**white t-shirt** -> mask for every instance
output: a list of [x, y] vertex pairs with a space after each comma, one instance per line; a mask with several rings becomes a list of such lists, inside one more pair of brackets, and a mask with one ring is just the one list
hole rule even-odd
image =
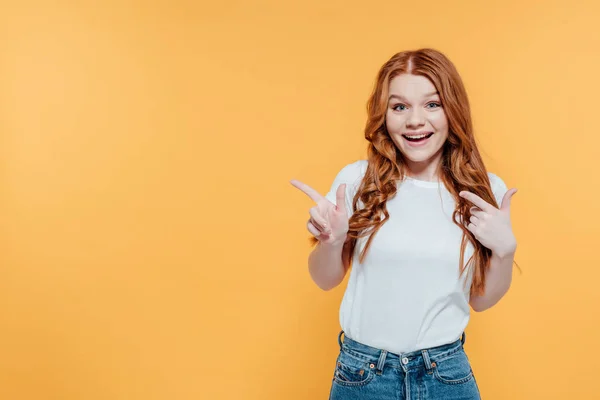
[[[390, 217], [375, 235], [363, 263], [359, 263], [358, 257], [369, 237], [359, 239], [356, 246], [347, 287], [341, 304], [339, 317], [341, 326], [347, 336], [364, 344], [399, 354], [450, 343], [460, 338], [468, 323], [470, 315], [469, 290], [471, 279], [471, 270], [460, 276], [459, 268], [460, 246], [463, 232], [452, 220], [455, 201], [442, 183], [422, 181], [407, 176], [404, 181], [399, 181], [397, 195], [386, 203]], [[359, 160], [344, 167], [337, 175], [326, 198], [335, 204], [337, 187], [346, 182], [346, 208], [352, 216], [352, 200], [366, 171], [368, 160]], [[508, 188], [496, 174], [488, 173], [495, 198], [499, 205]], [[467, 241], [465, 264], [473, 253], [473, 246]]]

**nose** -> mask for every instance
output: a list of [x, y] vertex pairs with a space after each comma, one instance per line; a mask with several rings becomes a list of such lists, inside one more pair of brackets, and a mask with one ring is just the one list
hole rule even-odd
[[406, 123], [407, 127], [416, 127], [421, 126], [425, 124], [425, 119], [422, 111], [417, 107], [413, 108], [412, 108], [408, 116], [407, 115]]

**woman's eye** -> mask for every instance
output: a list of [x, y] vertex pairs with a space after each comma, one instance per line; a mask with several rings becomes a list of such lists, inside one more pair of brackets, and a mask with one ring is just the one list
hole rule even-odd
[[441, 104], [434, 102], [430, 103], [429, 104], [428, 102], [427, 107], [432, 108], [442, 107], [441, 106]]
[[[402, 104], [398, 104], [394, 106], [393, 109], [394, 110], [398, 111], [402, 111], [406, 109], [406, 106]], [[400, 109], [397, 108], [400, 107]]]

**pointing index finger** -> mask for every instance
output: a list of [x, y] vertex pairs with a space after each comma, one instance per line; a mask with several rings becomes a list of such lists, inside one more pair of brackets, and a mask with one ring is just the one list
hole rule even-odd
[[482, 210], [489, 213], [490, 212], [497, 209], [494, 206], [488, 203], [480, 197], [473, 193], [466, 191], [460, 191], [459, 195], [469, 201]]
[[290, 181], [291, 184], [303, 192], [314, 201], [317, 202], [324, 199], [325, 198], [314, 189], [308, 185], [304, 183], [294, 179]]

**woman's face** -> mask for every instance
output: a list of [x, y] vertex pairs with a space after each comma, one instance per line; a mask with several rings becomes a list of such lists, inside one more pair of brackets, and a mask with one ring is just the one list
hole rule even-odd
[[415, 168], [422, 171], [431, 165], [431, 168], [436, 168], [442, 156], [443, 146], [448, 136], [448, 121], [436, 89], [432, 82], [424, 76], [408, 74], [400, 74], [390, 81], [388, 105], [386, 116], [386, 127], [392, 139], [407, 161], [409, 168]]

